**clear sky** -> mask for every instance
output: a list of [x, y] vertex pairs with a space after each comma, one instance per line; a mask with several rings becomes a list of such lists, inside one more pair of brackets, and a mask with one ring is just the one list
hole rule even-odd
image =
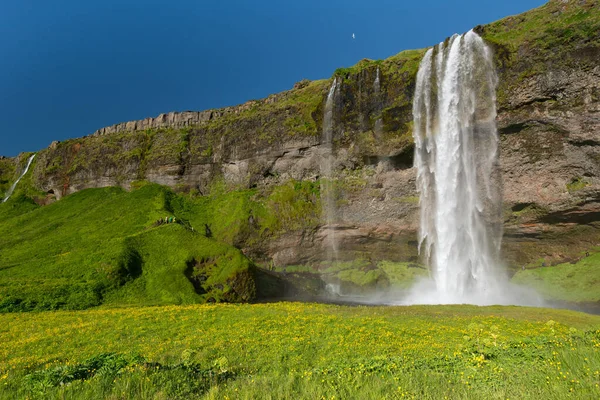
[[237, 104], [291, 88], [298, 80], [329, 78], [336, 68], [353, 65], [362, 58], [384, 59], [403, 50], [430, 46], [455, 33], [539, 6], [545, 0], [412, 0], [345, 0], [266, 0], [252, 1], [230, 0], [175, 0], [171, 1], [139, 0], [17, 0], [3, 2], [0, 20], [0, 155], [13, 156], [23, 151], [36, 151], [48, 146], [51, 141], [83, 136], [107, 125], [154, 116], [162, 112], [205, 109]]

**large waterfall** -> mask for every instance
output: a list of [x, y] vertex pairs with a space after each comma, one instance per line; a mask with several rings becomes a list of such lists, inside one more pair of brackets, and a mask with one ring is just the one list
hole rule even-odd
[[19, 182], [28, 171], [33, 160], [35, 156], [35, 154], [34, 154], [29, 157], [26, 166], [16, 181], [14, 182], [6, 193], [5, 198], [4, 196], [3, 202], [6, 202], [10, 197], [14, 191], [16, 187]]
[[500, 171], [498, 161], [498, 136], [496, 126], [496, 91], [497, 79], [491, 51], [477, 34], [471, 31], [463, 35], [457, 35], [427, 51], [419, 67], [413, 106], [415, 150], [415, 162], [421, 210], [419, 241], [421, 254], [430, 267], [432, 281], [414, 288], [408, 301], [418, 303], [459, 303], [492, 304], [523, 303], [507, 295], [513, 289], [500, 267], [499, 256], [502, 233], [502, 192]]

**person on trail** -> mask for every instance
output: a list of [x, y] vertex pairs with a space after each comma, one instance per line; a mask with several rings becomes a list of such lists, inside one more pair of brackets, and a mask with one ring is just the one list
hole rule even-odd
[[212, 232], [208, 224], [205, 224], [205, 236], [208, 238], [212, 237]]
[[165, 217], [165, 223], [168, 223], [168, 217], [169, 216]]

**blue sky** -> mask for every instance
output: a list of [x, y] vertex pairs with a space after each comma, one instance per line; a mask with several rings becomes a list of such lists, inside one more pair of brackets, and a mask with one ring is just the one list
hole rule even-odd
[[353, 65], [362, 58], [381, 59], [407, 49], [428, 47], [455, 33], [539, 6], [544, 0], [454, 0], [422, 0], [418, 1], [386, 0], [357, 1], [319, 0], [286, 1], [186, 0], [167, 2], [134, 0], [18, 0], [4, 3], [0, 18], [0, 155], [13, 156], [24, 151], [36, 151], [48, 146], [51, 141], [84, 136], [106, 125], [158, 115], [162, 112], [205, 109], [237, 104], [291, 88], [298, 80], [328, 78], [337, 67]]

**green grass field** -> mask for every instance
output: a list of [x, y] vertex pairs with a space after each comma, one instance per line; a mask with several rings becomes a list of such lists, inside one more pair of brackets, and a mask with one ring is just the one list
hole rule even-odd
[[513, 307], [435, 306], [390, 307], [355, 307], [294, 303], [274, 303], [261, 305], [201, 305], [123, 308], [49, 312], [0, 314], [0, 398], [87, 399], [180, 399], [371, 399], [394, 398], [432, 399], [595, 399], [600, 397], [600, 317], [570, 311]]
[[513, 278], [513, 282], [531, 287], [535, 289], [542, 295], [549, 299], [553, 299], [574, 302], [600, 302], [600, 252], [590, 252], [590, 255], [574, 263], [566, 263], [548, 267], [541, 267], [519, 271]]

